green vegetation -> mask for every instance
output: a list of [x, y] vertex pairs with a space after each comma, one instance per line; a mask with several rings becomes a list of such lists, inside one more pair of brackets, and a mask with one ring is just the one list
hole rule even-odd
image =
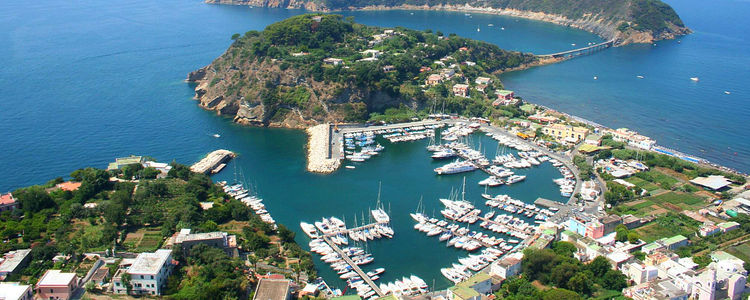
[[668, 213], [668, 214], [661, 216], [652, 222], [636, 229], [634, 231], [638, 233], [644, 241], [651, 242], [663, 238], [678, 235], [682, 235], [691, 238], [693, 238], [701, 224], [698, 222], [682, 214]]
[[[522, 262], [523, 278], [528, 282], [538, 281], [543, 284], [575, 292], [580, 296], [589, 297], [604, 293], [608, 294], [612, 291], [618, 291], [627, 286], [626, 276], [617, 270], [612, 269], [612, 266], [606, 258], [599, 256], [588, 264], [583, 264], [573, 257], [575, 246], [567, 242], [555, 242], [551, 249], [543, 249], [539, 250], [529, 248], [524, 251], [524, 257]], [[512, 299], [537, 299], [544, 298], [544, 294], [534, 294], [541, 292], [526, 287], [521, 289], [511, 286], [505, 289], [510, 290], [507, 294]], [[524, 287], [523, 280], [518, 283]], [[498, 295], [504, 297], [505, 293]]]
[[[119, 251], [144, 252], [158, 249], [166, 238], [182, 228], [191, 228], [196, 232], [214, 231], [228, 224], [237, 225], [237, 230], [226, 230], [237, 235], [237, 240], [242, 249], [250, 251], [249, 255], [254, 261], [284, 268], [294, 260], [293, 272], [305, 272], [312, 277], [316, 276], [311, 256], [294, 242], [294, 233], [282, 226], [275, 230], [265, 223], [244, 204], [228, 195], [206, 175], [191, 172], [187, 166], [173, 163], [167, 178], [153, 179], [148, 170], [132, 166], [110, 172], [92, 168], [78, 170], [70, 174], [73, 180], [81, 182], [80, 188], [72, 192], [54, 188], [62, 179], [54, 180], [45, 185], [22, 188], [12, 192], [21, 204], [21, 209], [0, 213], [0, 233], [5, 241], [0, 246], [2, 252], [17, 249], [32, 248], [30, 265], [12, 279], [33, 283], [46, 269], [55, 268], [81, 273], [87, 272], [93, 262], [82, 260], [81, 253], [93, 251], [110, 251], [114, 247]], [[175, 257], [182, 260], [181, 270], [169, 289], [177, 299], [224, 298], [243, 298], [249, 284], [244, 273], [243, 263], [229, 257], [220, 249], [200, 247], [184, 255], [176, 252]], [[59, 253], [70, 256], [71, 260], [54, 266], [50, 259]], [[213, 202], [213, 208], [203, 210], [199, 202]], [[123, 179], [109, 180], [116, 176], [123, 178], [141, 178], [137, 182]]]
[[579, 155], [575, 155], [573, 159], [574, 164], [578, 167], [580, 174], [584, 181], [585, 180], [589, 178], [593, 175], [593, 167], [589, 164], [588, 164], [584, 156]]
[[[390, 122], [404, 120], [437, 109], [469, 116], [494, 117], [512, 117], [524, 114], [515, 107], [494, 108], [491, 103], [496, 99], [494, 91], [503, 88], [495, 72], [533, 63], [537, 60], [533, 55], [503, 50], [494, 45], [452, 35], [446, 36], [428, 31], [417, 31], [399, 27], [386, 34], [384, 28], [361, 25], [337, 15], [307, 14], [290, 18], [270, 25], [262, 31], [250, 31], [235, 39], [230, 49], [210, 66], [215, 72], [207, 72], [208, 94], [252, 104], [262, 104], [263, 114], [259, 117], [264, 123], [279, 122], [292, 117], [290, 110], [299, 111], [302, 116], [321, 121], [330, 120], [363, 122], [368, 120]], [[456, 74], [440, 83], [424, 87], [426, 78], [451, 64]], [[471, 85], [467, 97], [453, 96], [453, 85], [465, 83]], [[474, 82], [477, 77], [489, 77], [492, 82], [479, 90]], [[325, 59], [341, 59], [335, 62]]]

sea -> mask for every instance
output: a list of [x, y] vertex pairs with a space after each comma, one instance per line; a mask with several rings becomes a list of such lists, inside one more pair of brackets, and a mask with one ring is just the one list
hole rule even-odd
[[[355, 215], [360, 223], [379, 198], [390, 213], [396, 234], [392, 240], [373, 241], [365, 245], [376, 259], [370, 268], [385, 267], [383, 283], [415, 273], [437, 289], [450, 286], [438, 271], [466, 255], [416, 231], [409, 215], [422, 201], [425, 213], [439, 215], [439, 198], [456, 195], [466, 181], [464, 198], [486, 211], [477, 182], [486, 176], [478, 172], [463, 175], [436, 176], [432, 170], [441, 164], [431, 161], [425, 148], [427, 141], [393, 144], [381, 140], [387, 150], [376, 158], [326, 176], [305, 172], [305, 133], [299, 130], [242, 127], [197, 106], [191, 85], [183, 81], [189, 72], [208, 64], [229, 46], [231, 34], [254, 30], [305, 11], [204, 4], [196, 0], [146, 0], [80, 1], [8, 1], [0, 14], [0, 193], [43, 182], [86, 166], [103, 168], [115, 158], [132, 154], [151, 156], [165, 162], [193, 163], [212, 150], [226, 148], [240, 154], [215, 180], [242, 180], [253, 186], [277, 221], [298, 232], [297, 239], [305, 248], [308, 240], [297, 226], [301, 220], [309, 222], [335, 215], [353, 225]], [[676, 40], [614, 48], [557, 64], [503, 74], [504, 85], [528, 100], [614, 128], [627, 127], [656, 139], [662, 145], [744, 171], [750, 171], [750, 141], [745, 127], [750, 119], [750, 42], [745, 31], [750, 27], [750, 1], [718, 0], [709, 5], [697, 0], [669, 1], [694, 33]], [[540, 54], [559, 52], [602, 40], [584, 31], [528, 20], [501, 16], [428, 11], [365, 11], [342, 13], [364, 24], [437, 30], [483, 40], [509, 49]], [[561, 176], [550, 164], [519, 172], [529, 176], [523, 183], [491, 189], [492, 194], [504, 193], [530, 203], [539, 197], [563, 201], [552, 180]], [[489, 156], [505, 151], [492, 140], [478, 133], [471, 140]], [[335, 287], [345, 287], [333, 271], [316, 259], [321, 275]]]

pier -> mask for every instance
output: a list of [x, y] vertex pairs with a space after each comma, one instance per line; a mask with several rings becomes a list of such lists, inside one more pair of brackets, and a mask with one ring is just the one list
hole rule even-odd
[[345, 262], [350, 265], [355, 272], [372, 288], [379, 297], [383, 297], [385, 295], [374, 282], [358, 265], [354, 263], [348, 255], [343, 251], [327, 236], [322, 236], [323, 240], [336, 252], [340, 255]]
[[616, 40], [613, 39], [608, 41], [576, 49], [565, 51], [549, 54], [541, 55], [537, 55], [538, 57], [543, 58], [557, 58], [566, 59], [573, 58], [579, 56], [591, 54], [613, 46]]
[[327, 233], [323, 233], [322, 236], [327, 237], [335, 236], [341, 234], [346, 235], [350, 233], [351, 232], [355, 232], [373, 228], [377, 226], [386, 226], [386, 224], [380, 223], [371, 223], [369, 224], [368, 224], [353, 228], [349, 228], [341, 230], [329, 232]]
[[198, 173], [206, 174], [211, 173], [217, 173], [225, 166], [224, 163], [230, 160], [236, 156], [236, 154], [228, 150], [220, 149], [212, 152], [198, 162], [192, 165], [190, 168], [191, 171]]
[[535, 205], [542, 206], [549, 208], [555, 208], [559, 209], [564, 207], [566, 205], [565, 204], [555, 201], [543, 198], [537, 198], [534, 202]]

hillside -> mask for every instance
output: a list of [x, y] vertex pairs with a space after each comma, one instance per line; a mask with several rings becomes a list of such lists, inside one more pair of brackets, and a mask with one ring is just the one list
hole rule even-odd
[[670, 39], [690, 32], [675, 11], [667, 4], [659, 0], [582, 0], [576, 1], [556, 0], [392, 0], [205, 0], [208, 3], [244, 5], [290, 8], [302, 8], [314, 11], [332, 11], [366, 9], [374, 10], [381, 9], [408, 9], [447, 10], [492, 13], [533, 19], [582, 29], [599, 35], [607, 39], [617, 39], [618, 44], [641, 43], [650, 43], [657, 40]]
[[[227, 116], [242, 124], [302, 128], [322, 122], [344, 121], [349, 122], [402, 120], [427, 111], [456, 112], [471, 116], [516, 115], [520, 113], [514, 106], [501, 109], [493, 107], [492, 102], [498, 99], [494, 92], [503, 88], [495, 73], [536, 63], [538, 59], [533, 55], [501, 50], [497, 46], [452, 35], [444, 36], [438, 32], [408, 30], [403, 28], [387, 29], [362, 25], [335, 15], [308, 15], [295, 17], [270, 25], [263, 32], [251, 31], [243, 35], [235, 34], [233, 43], [226, 52], [209, 65], [189, 74], [188, 81], [196, 83], [196, 96], [201, 106]], [[455, 85], [464, 87], [456, 97], [453, 91]], [[430, 74], [434, 79], [427, 84]]]

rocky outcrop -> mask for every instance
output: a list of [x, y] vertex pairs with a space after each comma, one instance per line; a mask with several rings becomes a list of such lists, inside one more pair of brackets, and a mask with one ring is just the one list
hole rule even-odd
[[[617, 18], [596, 13], [587, 13], [578, 18], [571, 18], [558, 14], [511, 8], [498, 8], [470, 5], [439, 4], [435, 5], [410, 5], [406, 4], [389, 6], [377, 5], [340, 8], [331, 9], [317, 1], [303, 0], [205, 0], [206, 3], [219, 4], [244, 5], [279, 8], [304, 9], [312, 11], [325, 12], [348, 10], [437, 10], [481, 13], [503, 15], [523, 18], [541, 21], [588, 31], [608, 40], [615, 39], [617, 45], [624, 45], [634, 43], [652, 43], [659, 40], [673, 39], [679, 36], [691, 33], [690, 29], [667, 22], [667, 30], [657, 33], [650, 30], [638, 30], [632, 29], [622, 30], [618, 27], [623, 23], [633, 23], [622, 18]], [[625, 11], [617, 14], [624, 15]]]

